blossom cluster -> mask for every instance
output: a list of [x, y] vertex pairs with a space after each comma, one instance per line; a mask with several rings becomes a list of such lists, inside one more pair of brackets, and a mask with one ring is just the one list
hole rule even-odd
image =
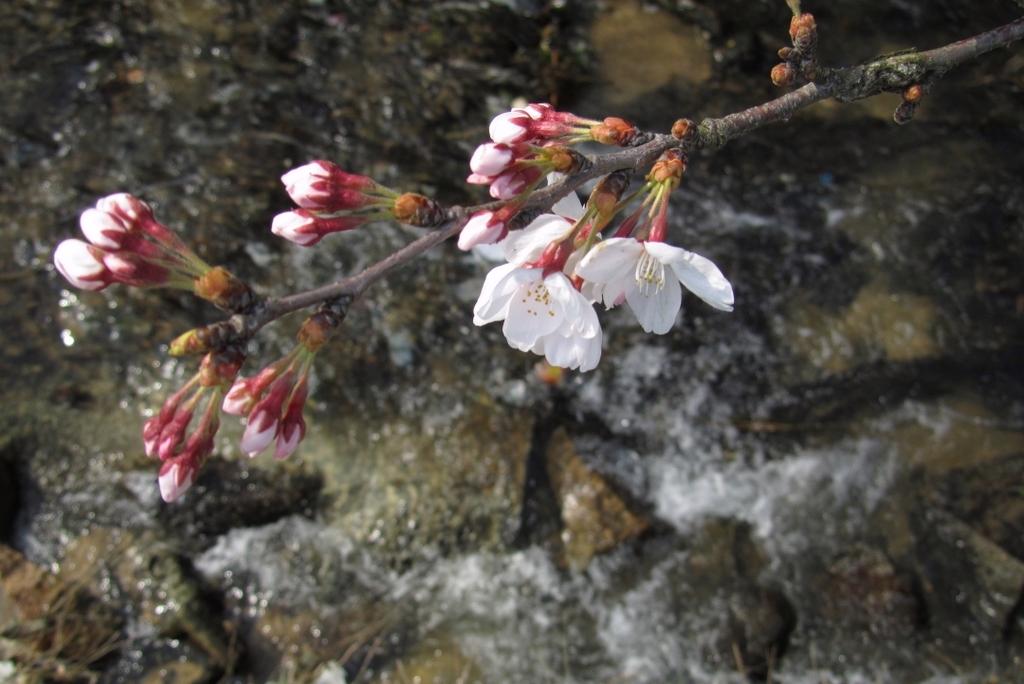
[[315, 245], [327, 234], [351, 230], [372, 221], [393, 218], [401, 222], [419, 226], [437, 225], [444, 218], [439, 206], [428, 198], [412, 193], [399, 193], [383, 186], [367, 177], [346, 172], [331, 162], [323, 160], [316, 160], [283, 174], [281, 179], [287, 192], [299, 208], [274, 216], [271, 229], [274, 234], [304, 247]]
[[[675, 323], [684, 287], [718, 310], [731, 311], [734, 299], [731, 285], [714, 263], [702, 256], [666, 243], [668, 196], [679, 184], [686, 160], [680, 152], [669, 151], [654, 165], [643, 188], [626, 200], [620, 200], [630, 182], [622, 174], [612, 174], [598, 184], [584, 208], [572, 193], [520, 230], [513, 229], [514, 218], [543, 177], [564, 170], [536, 161], [552, 157], [551, 148], [565, 155], [564, 146], [552, 147], [552, 141], [593, 139], [613, 145], [634, 140], [639, 133], [620, 118], [595, 122], [556, 112], [549, 105], [532, 105], [496, 116], [489, 127], [493, 142], [480, 145], [472, 157], [469, 183], [490, 183], [492, 196], [510, 201], [497, 210], [479, 212], [471, 217], [459, 236], [459, 247], [465, 250], [499, 242], [506, 264], [494, 268], [487, 276], [473, 311], [476, 326], [503, 320], [503, 332], [512, 347], [542, 355], [554, 366], [586, 371], [596, 367], [601, 357], [602, 331], [593, 305], [599, 302], [610, 308], [628, 302], [644, 331], [665, 334]], [[645, 198], [609, 239], [601, 240], [600, 232], [631, 199], [647, 193]]]
[[[715, 308], [728, 311], [734, 302], [731, 284], [707, 258], [666, 243], [668, 197], [678, 185], [687, 160], [681, 150], [669, 150], [651, 169], [642, 188], [623, 200], [632, 180], [630, 170], [615, 171], [598, 182], [584, 206], [573, 192], [541, 214], [524, 211], [533, 192], [545, 181], [591, 169], [593, 163], [572, 147], [586, 140], [612, 145], [641, 144], [646, 136], [622, 119], [587, 120], [538, 103], [496, 116], [490, 127], [492, 141], [478, 147], [470, 162], [469, 183], [487, 185], [498, 204], [474, 213], [462, 228], [457, 245], [465, 250], [496, 243], [506, 263], [489, 271], [473, 311], [476, 325], [502, 321], [506, 340], [515, 348], [544, 356], [552, 366], [587, 371], [598, 366], [604, 341], [595, 303], [611, 308], [627, 302], [645, 331], [663, 334], [675, 323], [684, 287]], [[169, 345], [171, 355], [204, 354], [198, 372], [143, 425], [144, 453], [161, 461], [158, 482], [162, 499], [174, 502], [195, 484], [204, 461], [212, 454], [222, 412], [247, 418], [239, 449], [251, 457], [270, 449], [278, 460], [291, 454], [307, 433], [303, 413], [314, 356], [341, 323], [349, 300], [328, 298], [300, 329], [296, 348], [251, 377], [239, 377], [249, 339], [264, 322], [246, 323], [266, 309], [249, 287], [222, 268], [208, 266], [156, 219], [150, 206], [138, 198], [122, 193], [105, 197], [81, 214], [80, 225], [86, 240], [66, 240], [55, 249], [54, 264], [70, 283], [85, 290], [100, 290], [114, 283], [140, 287], [184, 287], [235, 315], [231, 319], [186, 332]], [[436, 227], [458, 216], [423, 196], [390, 190], [363, 176], [348, 173], [328, 161], [316, 160], [285, 173], [281, 180], [297, 208], [274, 217], [271, 231], [301, 246], [311, 246], [330, 233], [350, 230], [376, 219], [391, 218], [416, 226]], [[620, 210], [643, 195], [636, 209], [605, 239], [602, 234]]]
[[71, 239], [60, 242], [54, 254], [54, 262], [57, 268], [72, 285], [83, 290], [102, 290], [114, 283], [143, 287], [165, 286], [191, 289], [196, 279], [202, 277], [210, 268], [188, 249], [174, 233], [155, 220], [151, 207], [139, 199], [123, 192], [99, 199], [94, 208], [86, 209], [80, 217], [80, 226], [86, 241]]

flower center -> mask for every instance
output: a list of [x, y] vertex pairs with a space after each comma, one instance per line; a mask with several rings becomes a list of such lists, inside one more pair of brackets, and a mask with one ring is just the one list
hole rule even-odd
[[657, 295], [664, 287], [664, 265], [658, 260], [645, 251], [644, 251], [637, 264], [635, 272], [635, 280], [640, 289], [641, 294], [648, 296]]
[[[524, 288], [522, 297], [522, 301], [526, 306], [526, 313], [536, 316], [545, 313], [549, 316], [554, 316], [555, 314], [552, 308], [551, 296], [547, 288], [542, 282], [535, 285]], [[529, 304], [532, 299], [533, 307]]]

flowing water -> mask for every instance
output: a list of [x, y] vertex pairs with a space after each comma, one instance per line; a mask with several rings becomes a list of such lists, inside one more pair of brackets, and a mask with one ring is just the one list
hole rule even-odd
[[[1023, 679], [1024, 495], [1024, 193], [1024, 58], [1019, 45], [987, 55], [938, 81], [907, 127], [891, 122], [898, 95], [851, 105], [823, 103], [711, 153], [695, 154], [672, 204], [672, 241], [713, 259], [734, 284], [737, 310], [725, 315], [686, 295], [678, 324], [665, 336], [644, 335], [627, 307], [600, 313], [606, 341], [599, 369], [546, 383], [536, 357], [509, 350], [498, 326], [473, 327], [471, 310], [489, 263], [446, 244], [370, 290], [316, 361], [304, 444], [288, 461], [244, 460], [236, 447], [241, 428], [228, 419], [201, 482], [175, 505], [158, 501], [154, 464], [141, 454], [140, 425], [196, 365], [167, 357], [167, 341], [218, 314], [186, 296], [114, 288], [98, 294], [71, 291], [49, 263], [54, 245], [77, 232], [77, 215], [100, 196], [124, 189], [143, 197], [210, 262], [224, 264], [266, 294], [283, 294], [356, 272], [420, 234], [387, 224], [330, 237], [312, 251], [280, 243], [268, 230], [273, 215], [290, 207], [277, 177], [314, 157], [455, 204], [475, 201], [461, 180], [489, 119], [517, 98], [553, 102], [587, 116], [621, 115], [650, 130], [667, 130], [676, 118], [724, 115], [775, 96], [767, 75], [787, 33], [783, 2], [297, 2], [17, 0], [0, 13], [3, 96], [0, 100], [0, 241], [3, 398], [0, 467], [2, 541], [103, 607], [68, 611], [103, 616], [115, 646], [92, 657], [19, 636], [10, 573], [0, 603], [0, 670], [66, 679], [97, 672], [101, 681], [358, 682], [991, 682]], [[841, 65], [910, 46], [934, 47], [1016, 18], [1015, 3], [947, 2], [803, 3], [819, 20], [824, 60]], [[298, 319], [272, 325], [251, 345], [247, 375], [290, 350]], [[11, 644], [37, 643], [30, 658]]]

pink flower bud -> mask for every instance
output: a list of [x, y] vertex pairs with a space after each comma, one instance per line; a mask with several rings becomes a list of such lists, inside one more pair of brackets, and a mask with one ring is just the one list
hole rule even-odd
[[251, 411], [257, 400], [259, 395], [254, 392], [254, 382], [257, 378], [238, 378], [231, 387], [225, 396], [222, 405], [222, 410], [229, 415], [241, 416], [246, 415]]
[[529, 167], [518, 171], [507, 171], [496, 177], [490, 187], [490, 195], [497, 199], [509, 200], [515, 197], [540, 178], [542, 171], [536, 167]]
[[167, 284], [172, 273], [169, 269], [146, 260], [138, 255], [128, 252], [110, 252], [103, 255], [103, 263], [109, 270], [114, 281], [125, 284], [138, 287], [149, 287]]
[[528, 140], [531, 136], [529, 127], [530, 117], [519, 110], [514, 110], [497, 115], [489, 124], [489, 133], [492, 140], [497, 143], [510, 145]]
[[281, 179], [293, 201], [302, 208], [330, 213], [363, 206], [374, 201], [366, 192], [376, 190], [379, 186], [369, 178], [359, 175], [346, 173], [330, 162], [317, 160], [292, 170], [283, 175]]
[[292, 395], [281, 423], [274, 455], [274, 459], [283, 459], [293, 452], [306, 433], [306, 425], [302, 415], [305, 401], [308, 395], [307, 376], [303, 375]]
[[183, 442], [185, 438], [185, 434], [194, 414], [194, 409], [190, 407], [179, 407], [175, 412], [171, 420], [166, 423], [162, 429], [156, 445], [156, 453], [163, 462], [172, 457], [177, 449]]
[[102, 290], [115, 280], [103, 260], [107, 253], [102, 250], [77, 239], [70, 239], [60, 243], [54, 253], [54, 263], [59, 272], [75, 287], [86, 290]]
[[174, 417], [182, 401], [191, 390], [191, 386], [187, 385], [166, 399], [158, 415], [145, 422], [143, 429], [143, 437], [146, 455], [150, 457], [157, 456], [160, 435]]
[[280, 409], [276, 412], [259, 404], [249, 415], [247, 425], [239, 445], [241, 450], [249, 456], [253, 457], [261, 453], [267, 448], [277, 435], [280, 424]]
[[568, 113], [558, 112], [548, 104], [532, 104], [499, 115], [492, 120], [488, 130], [494, 142], [508, 145], [554, 139], [572, 135], [578, 132], [575, 125], [584, 124], [585, 120]]
[[513, 149], [509, 145], [490, 143], [486, 143], [479, 146], [474, 153], [470, 161], [470, 167], [474, 174], [491, 177], [496, 176], [506, 170], [514, 159]]
[[96, 209], [111, 214], [128, 222], [132, 223], [143, 220], [153, 220], [153, 213], [151, 207], [143, 201], [127, 193], [117, 193], [97, 200]]
[[279, 214], [272, 220], [272, 233], [302, 246], [310, 246], [318, 242], [322, 237], [315, 232], [316, 217], [306, 210], [302, 209]]
[[199, 461], [189, 455], [184, 455], [166, 460], [161, 467], [158, 478], [159, 487], [162, 499], [168, 503], [172, 503], [185, 493], [197, 481], [199, 470]]
[[129, 229], [122, 220], [107, 212], [96, 209], [86, 209], [80, 217], [80, 227], [87, 240], [95, 246], [108, 250], [114, 250], [121, 249], [124, 242], [129, 233]]
[[460, 233], [458, 241], [458, 248], [467, 251], [478, 245], [493, 244], [501, 240], [507, 233], [506, 223], [493, 212], [485, 211], [473, 215], [469, 220]]
[[272, 232], [280, 237], [287, 239], [301, 246], [310, 246], [318, 242], [329, 233], [346, 231], [358, 227], [368, 221], [371, 217], [365, 216], [347, 216], [328, 218], [320, 218], [307, 209], [299, 209], [276, 215], [272, 223]]
[[280, 460], [285, 458], [293, 452], [304, 437], [306, 432], [306, 425], [300, 411], [295, 416], [287, 416], [282, 424], [275, 449], [274, 458]]

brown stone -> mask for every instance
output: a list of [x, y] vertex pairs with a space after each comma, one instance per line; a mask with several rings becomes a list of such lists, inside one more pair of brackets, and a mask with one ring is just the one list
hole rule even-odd
[[20, 553], [4, 545], [0, 545], [0, 606], [2, 610], [0, 621], [4, 637], [23, 646], [15, 651], [31, 655], [33, 667], [45, 668], [51, 665], [55, 668], [67, 667], [66, 662], [82, 667], [111, 652], [120, 637], [121, 619], [112, 609], [99, 601], [78, 583], [65, 581], [46, 570], [30, 562]]
[[650, 525], [645, 517], [632, 512], [601, 476], [589, 470], [577, 454], [572, 440], [564, 429], [559, 428], [553, 434], [547, 448], [547, 465], [549, 477], [560, 506], [563, 527], [562, 540], [570, 566], [581, 569], [586, 567], [594, 555], [609, 551], [625, 540], [646, 530]]

